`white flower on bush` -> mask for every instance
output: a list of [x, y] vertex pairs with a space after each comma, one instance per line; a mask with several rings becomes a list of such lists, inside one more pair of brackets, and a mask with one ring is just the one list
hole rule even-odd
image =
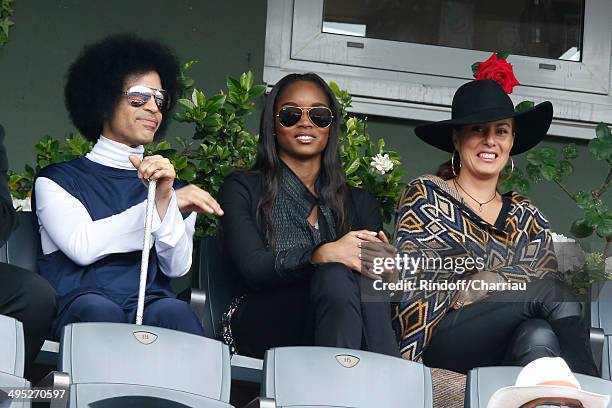
[[12, 198], [13, 206], [17, 211], [31, 211], [31, 200], [28, 196], [28, 198], [22, 199]]
[[551, 232], [553, 242], [575, 242], [575, 240], [571, 238], [565, 236], [561, 234], [557, 234], [553, 232]]
[[372, 159], [370, 166], [378, 173], [382, 175], [388, 172], [393, 170], [393, 163], [390, 158], [388, 154], [384, 154], [384, 156], [379, 153], [375, 155]]

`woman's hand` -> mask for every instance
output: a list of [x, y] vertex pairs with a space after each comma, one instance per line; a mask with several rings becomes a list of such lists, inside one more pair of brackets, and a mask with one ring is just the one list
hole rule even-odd
[[[451, 302], [451, 308], [458, 309], [483, 299], [488, 296], [488, 291], [484, 290], [476, 290], [469, 288], [465, 290], [458, 291]], [[497, 273], [485, 271], [481, 271], [464, 279], [465, 281], [474, 280], [481, 280], [488, 283], [495, 283], [499, 282], [498, 275]]]
[[190, 212], [205, 213], [222, 216], [224, 213], [217, 201], [206, 191], [194, 185], [190, 184], [176, 190], [176, 194], [178, 206], [181, 212]]
[[173, 185], [176, 174], [174, 167], [170, 161], [162, 156], [158, 155], [144, 157], [142, 161], [135, 155], [130, 155], [129, 159], [132, 164], [138, 171], [138, 176], [147, 188], [149, 180], [157, 180], [156, 193], [156, 205], [159, 216], [163, 220], [173, 192]]
[[336, 241], [322, 245], [313, 252], [312, 259], [314, 263], [322, 263], [337, 262], [342, 263], [354, 271], [364, 274], [362, 270], [362, 264], [360, 256], [361, 251], [360, 244], [364, 242], [383, 242], [378, 238], [378, 233], [366, 230], [361, 230], [357, 231], [351, 231]]
[[[378, 242], [366, 242], [361, 244], [361, 253], [362, 269], [364, 269], [368, 272], [368, 276], [377, 280], [382, 278], [385, 282], [396, 282], [399, 280], [400, 272], [396, 266], [395, 257], [397, 250], [394, 246], [390, 244], [388, 239], [382, 230], [377, 235], [380, 241]], [[385, 259], [392, 258], [393, 263], [391, 268], [385, 267]], [[378, 265], [375, 266], [376, 259], [378, 259]]]

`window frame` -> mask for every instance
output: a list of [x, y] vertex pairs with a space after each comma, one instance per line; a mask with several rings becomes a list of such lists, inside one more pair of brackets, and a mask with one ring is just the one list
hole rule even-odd
[[[316, 72], [328, 80], [333, 80], [355, 96], [352, 112], [425, 121], [448, 120], [453, 95], [456, 88], [472, 78], [470, 66], [474, 61], [483, 61], [490, 56], [490, 52], [418, 44], [326, 33], [322, 33], [323, 0], [268, 0], [264, 73], [264, 81], [271, 85], [290, 72]], [[597, 122], [612, 122], [612, 23], [612, 3], [605, 0], [585, 0], [585, 24], [582, 55], [582, 62], [566, 61], [515, 55], [508, 57], [519, 79], [525, 85], [516, 87], [511, 97], [515, 103], [525, 100], [551, 100], [555, 108], [555, 117], [549, 134], [587, 139], [594, 137], [593, 129]], [[541, 69], [541, 64], [554, 65], [556, 70]]]

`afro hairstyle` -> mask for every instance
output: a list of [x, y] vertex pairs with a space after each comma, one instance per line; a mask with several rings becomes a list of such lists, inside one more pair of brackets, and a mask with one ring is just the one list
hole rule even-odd
[[180, 67], [178, 60], [174, 53], [159, 41], [139, 38], [132, 34], [118, 34], [109, 36], [96, 43], [86, 46], [78, 57], [69, 68], [65, 90], [65, 104], [74, 125], [87, 139], [95, 142], [101, 134], [104, 122], [112, 117], [121, 98], [125, 80], [130, 76], [155, 71], [160, 77], [163, 89], [168, 92], [169, 104], [163, 112], [164, 117], [156, 134], [156, 139], [163, 134], [170, 122], [171, 112], [181, 92], [182, 87], [179, 81]]

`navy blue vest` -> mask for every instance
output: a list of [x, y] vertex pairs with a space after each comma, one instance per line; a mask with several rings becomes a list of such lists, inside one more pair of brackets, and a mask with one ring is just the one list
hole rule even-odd
[[[75, 263], [62, 252], [58, 250], [39, 258], [39, 273], [49, 281], [56, 291], [58, 298], [58, 316], [77, 297], [86, 293], [95, 293], [103, 295], [126, 309], [136, 308], [142, 251], [138, 251], [108, 255], [90, 265], [82, 266]], [[94, 221], [120, 213], [146, 200], [147, 191], [135, 171], [113, 168], [96, 163], [84, 157], [66, 162], [47, 166], [38, 175], [52, 180], [82, 203]], [[169, 279], [159, 268], [154, 245], [150, 253], [146, 294], [147, 300], [158, 297], [176, 297], [169, 284]], [[183, 182], [175, 182], [175, 188], [183, 187]]]

